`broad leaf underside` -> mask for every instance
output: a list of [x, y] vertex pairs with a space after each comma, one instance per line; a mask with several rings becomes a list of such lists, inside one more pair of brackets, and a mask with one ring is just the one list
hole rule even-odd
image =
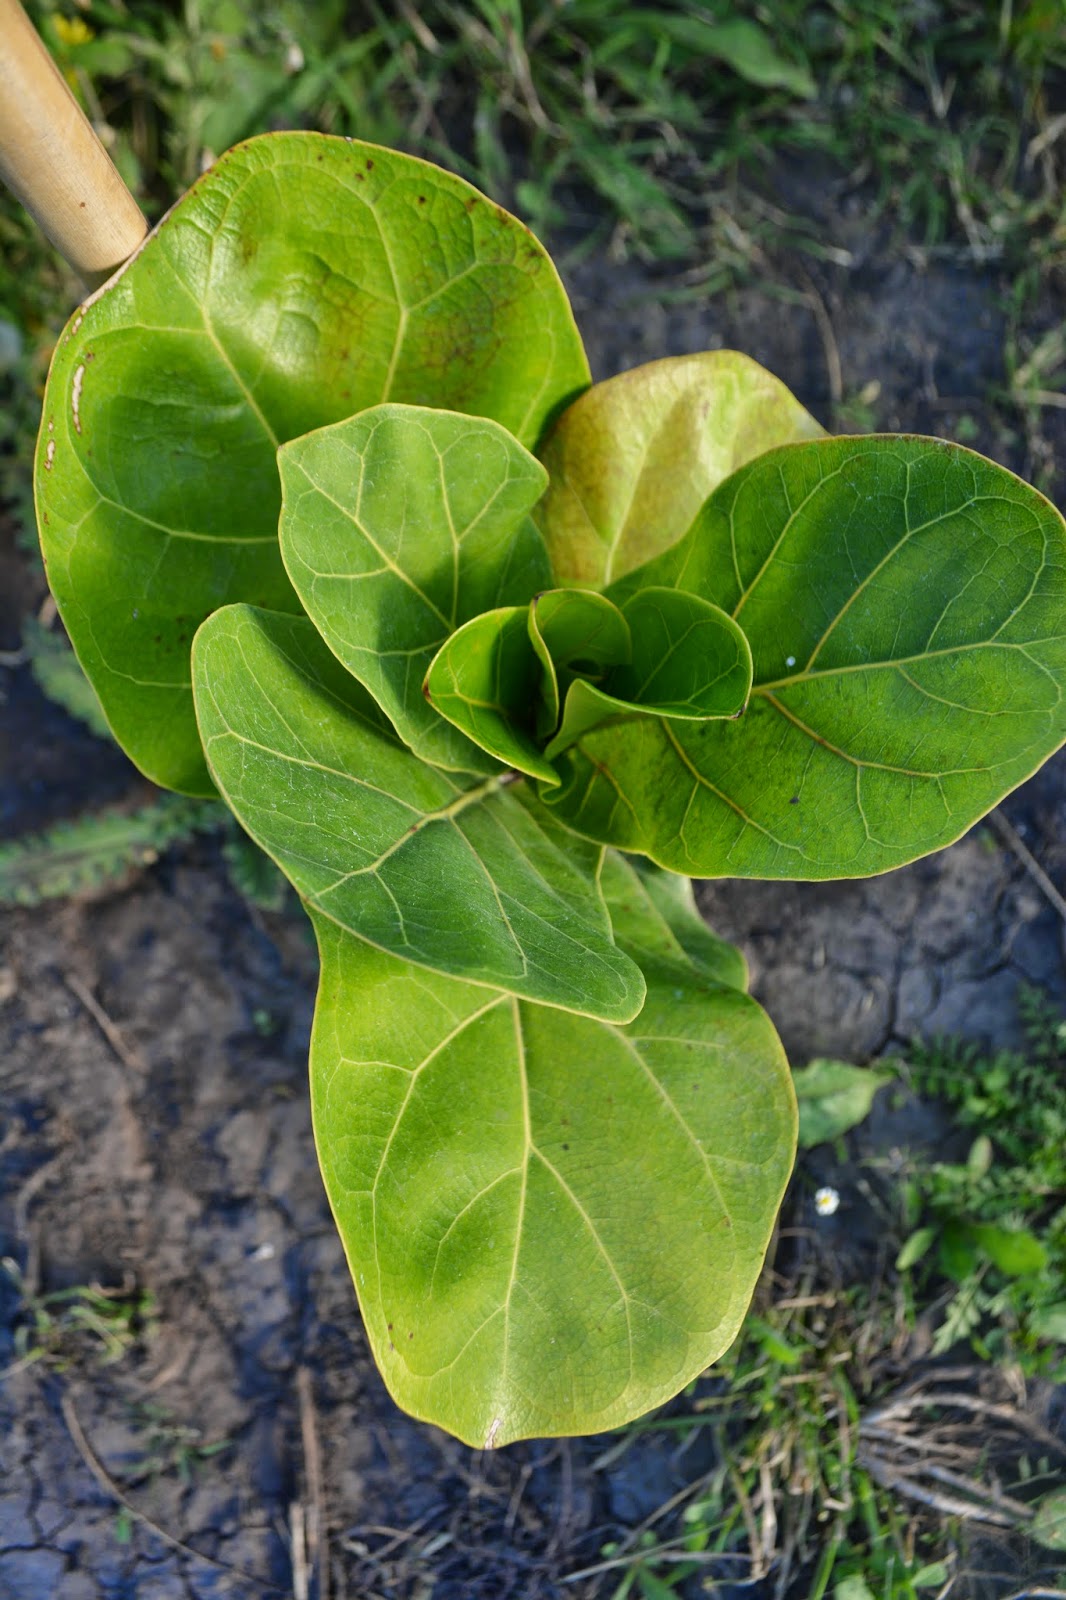
[[221, 604], [241, 600], [276, 610], [298, 609], [278, 552], [279, 483], [275, 455], [278, 444], [387, 399], [493, 417], [526, 445], [534, 444], [551, 412], [589, 381], [582, 346], [554, 266], [527, 230], [461, 180], [419, 160], [365, 145], [310, 133], [260, 137], [228, 153], [180, 202], [111, 284], [76, 313], [60, 340], [47, 389], [36, 466], [38, 517], [49, 577], [68, 631], [120, 743], [149, 777], [193, 794], [211, 792], [194, 721], [189, 674], [190, 641], [200, 621]]
[[768, 1018], [733, 982], [744, 978], [736, 959], [694, 923], [695, 912], [667, 895], [667, 921], [632, 868], [615, 859], [605, 884], [619, 942], [648, 959], [648, 999], [635, 1023], [613, 1026], [416, 970], [315, 916], [323, 967], [312, 1049], [312, 1088], [316, 1135], [329, 1197], [346, 1247], [376, 1358], [396, 1399], [411, 1412], [448, 1428], [472, 1445], [498, 1445], [522, 1436], [596, 1431], [620, 1424], [672, 1395], [730, 1345], [749, 1302], [793, 1156], [796, 1112], [786, 1062]]

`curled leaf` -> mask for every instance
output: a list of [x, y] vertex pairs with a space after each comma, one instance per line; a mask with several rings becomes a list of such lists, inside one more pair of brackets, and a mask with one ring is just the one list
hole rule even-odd
[[542, 752], [535, 733], [541, 701], [543, 669], [529, 636], [528, 607], [499, 608], [472, 619], [448, 639], [431, 662], [425, 683], [426, 696], [433, 710], [503, 764], [551, 785], [558, 783], [558, 774]]
[[743, 710], [751, 685], [751, 654], [743, 633], [722, 610], [697, 596], [683, 591], [649, 586], [633, 591], [619, 609], [633, 641], [629, 660], [607, 668], [596, 683], [575, 676], [568, 690], [560, 727], [545, 753], [552, 759], [592, 728], [612, 717], [640, 715], [695, 721], [734, 716]]

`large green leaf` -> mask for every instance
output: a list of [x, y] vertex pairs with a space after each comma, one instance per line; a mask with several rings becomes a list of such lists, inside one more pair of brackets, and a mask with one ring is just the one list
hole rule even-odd
[[750, 641], [755, 669], [751, 701], [742, 718], [693, 726], [646, 719], [594, 730], [555, 763], [565, 782], [544, 795], [570, 827], [694, 875], [813, 879], [867, 875], [888, 870], [951, 842], [1045, 760], [1066, 739], [1066, 525], [1047, 500], [1005, 470], [963, 448], [913, 437], [817, 441], [778, 449], [741, 469], [711, 497], [690, 531], [677, 545], [608, 592], [620, 603], [642, 583], [674, 585], [712, 600], [736, 618]]
[[488, 779], [429, 768], [401, 744], [366, 691], [340, 666], [307, 620], [238, 605], [220, 609], [200, 627], [192, 660], [198, 717], [212, 776], [242, 825], [275, 860], [308, 904], [368, 941], [417, 964], [614, 1021], [627, 1021], [639, 1011], [645, 989], [639, 968], [615, 946], [594, 876], [599, 855], [566, 838], [539, 804], [507, 774]]
[[297, 610], [278, 550], [278, 444], [388, 399], [491, 417], [532, 447], [552, 413], [588, 383], [587, 365], [564, 292], [549, 258], [525, 228], [458, 178], [408, 156], [307, 132], [257, 138], [225, 155], [161, 223], [122, 272], [72, 318], [60, 341], [49, 378], [36, 466], [39, 523], [51, 583], [70, 636], [120, 743], [149, 776], [166, 785], [200, 794], [211, 790], [194, 723], [189, 671], [189, 643], [200, 620], [228, 600]]
[[283, 560], [304, 608], [337, 657], [368, 688], [406, 743], [426, 761], [451, 768], [493, 772], [498, 765], [428, 705], [422, 683], [435, 652], [460, 624], [496, 607], [524, 604], [553, 581], [543, 541], [528, 513], [547, 485], [546, 471], [505, 429], [493, 422], [454, 413], [387, 404], [291, 442], [278, 452], [283, 494], [280, 535]]
[[771, 447], [820, 436], [823, 430], [778, 380], [748, 357], [729, 350], [659, 360], [623, 373], [591, 388], [562, 414], [539, 453], [550, 474], [550, 490], [536, 511], [558, 584], [605, 585], [625, 575], [674, 543], [687, 531], [705, 499], [737, 468]]
[[[523, 1436], [585, 1433], [618, 1426], [675, 1394], [732, 1343], [755, 1285], [795, 1148], [795, 1107], [783, 1052], [765, 1013], [736, 987], [716, 985], [679, 950], [660, 950], [650, 965], [648, 999], [639, 1019], [623, 1029], [424, 973], [363, 943], [315, 914], [323, 969], [310, 1058], [314, 1123], [325, 1185], [347, 1252], [372, 1348], [391, 1392], [402, 1407], [477, 1446], [501, 1445]], [[616, 898], [618, 940], [629, 948], [629, 927]], [[650, 936], [641, 915], [633, 951], [646, 949]]]

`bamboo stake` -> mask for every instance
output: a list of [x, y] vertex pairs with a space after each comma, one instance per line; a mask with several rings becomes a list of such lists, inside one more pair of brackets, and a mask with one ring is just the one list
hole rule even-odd
[[100, 285], [137, 248], [148, 228], [144, 218], [18, 0], [0, 0], [0, 175], [58, 251], [91, 288]]

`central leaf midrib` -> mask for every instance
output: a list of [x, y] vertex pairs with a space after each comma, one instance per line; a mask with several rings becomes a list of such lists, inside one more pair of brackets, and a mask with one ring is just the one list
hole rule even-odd
[[525, 1042], [518, 999], [512, 995], [511, 1004], [523, 1117], [523, 1149], [521, 1165], [522, 1178], [515, 1227], [515, 1241], [507, 1286], [502, 1307], [504, 1321], [499, 1385], [501, 1393], [495, 1407], [497, 1415], [490, 1427], [490, 1437], [493, 1429], [500, 1426], [500, 1413], [507, 1404], [506, 1386], [510, 1339], [510, 1309], [518, 1274], [518, 1269], [528, 1192], [529, 1167], [533, 1146], [528, 1077]]

